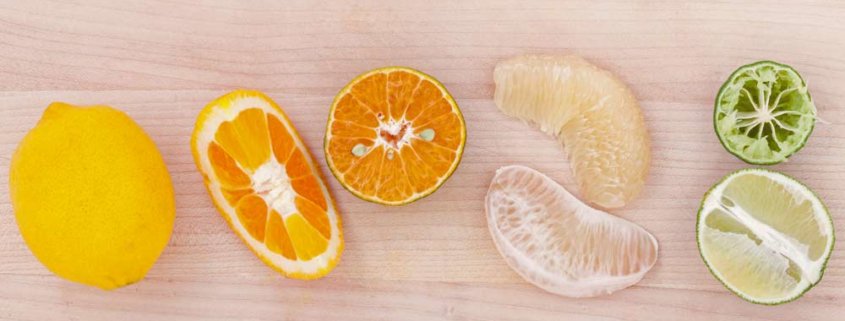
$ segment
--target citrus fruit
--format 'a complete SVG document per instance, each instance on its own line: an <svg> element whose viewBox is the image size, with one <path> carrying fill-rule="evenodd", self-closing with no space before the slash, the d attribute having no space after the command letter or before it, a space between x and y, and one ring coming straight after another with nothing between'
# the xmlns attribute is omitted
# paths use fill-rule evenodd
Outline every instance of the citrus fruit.
<svg viewBox="0 0 845 321"><path fill-rule="evenodd" d="M658 245L654 237L638 225L586 205L544 174L523 166L506 166L498 170L493 178L486 197L485 204L488 226L495 244L509 266L529 282L549 292L571 297L588 297L606 294L636 284L657 261Z"/></svg>
<svg viewBox="0 0 845 321"><path fill-rule="evenodd" d="M605 208L615 208L622 207L640 193L644 185L650 161L649 138L641 111L637 101L628 87L610 72L603 70L576 56L544 56L526 55L499 62L494 71L495 91L495 103L501 111L508 115L536 125L544 132L558 138L564 146L572 171L584 198L589 202Z"/></svg>
<svg viewBox="0 0 845 321"><path fill-rule="evenodd" d="M341 222L336 207L317 165L284 111L267 96L257 91L236 90L211 102L199 114L192 137L191 146L195 161L213 201L230 226L244 241L251 250L268 265L289 277L301 279L312 279L324 276L336 265L343 247Z"/></svg>
<svg viewBox="0 0 845 321"><path fill-rule="evenodd" d="M722 86L716 98L714 116L714 127L722 145L732 154L750 164L766 165L779 163L785 160L804 146L814 127L816 118L816 109L804 81L798 73L789 66L770 61L761 61L738 68Z"/></svg>
<svg viewBox="0 0 845 321"><path fill-rule="evenodd" d="M729 174L707 192L703 200L697 219L697 240L701 256L713 275L730 290L747 301L764 304L779 304L796 299L820 281L834 244L834 232L832 220L821 200L809 189L796 180L779 173L762 169L746 169Z"/></svg>
<svg viewBox="0 0 845 321"><path fill-rule="evenodd" d="M330 110L324 145L328 165L334 175L345 188L361 199L387 205L401 205L413 202L434 192L449 178L460 162L466 139L465 123L459 107L443 85L434 78L419 71L403 67L386 67L367 72L353 79L336 97Z"/></svg>
<svg viewBox="0 0 845 321"><path fill-rule="evenodd" d="M22 140L12 158L9 179L11 200L20 232L31 251L40 262L55 274L69 280L104 289L112 289L140 281L153 265L170 239L175 215L174 191L163 159L150 137L127 114L107 106L78 107L63 103L53 103L45 111L40 121Z"/></svg>

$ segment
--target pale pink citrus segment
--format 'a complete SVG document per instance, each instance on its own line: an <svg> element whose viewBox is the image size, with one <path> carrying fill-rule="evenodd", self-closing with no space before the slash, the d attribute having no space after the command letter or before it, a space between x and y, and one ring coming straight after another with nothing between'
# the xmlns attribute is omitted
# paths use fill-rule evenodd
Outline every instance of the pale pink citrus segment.
<svg viewBox="0 0 845 321"><path fill-rule="evenodd" d="M489 228L495 244L509 266L529 282L549 292L571 297L590 297L610 293L635 284L650 270L657 260L658 246L656 239L642 227L586 205L544 174L523 166L507 166L498 170L490 185L485 202L485 207Z"/></svg>

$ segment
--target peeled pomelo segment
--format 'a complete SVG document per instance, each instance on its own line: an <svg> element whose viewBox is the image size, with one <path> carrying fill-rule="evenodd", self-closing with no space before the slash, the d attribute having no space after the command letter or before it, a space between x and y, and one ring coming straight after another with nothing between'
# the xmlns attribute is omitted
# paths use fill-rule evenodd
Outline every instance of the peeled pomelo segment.
<svg viewBox="0 0 845 321"><path fill-rule="evenodd" d="M544 132L558 138L564 146L571 167L582 194L587 201L605 208L616 208L624 206L640 193L644 185L650 161L649 139L643 116L636 99L626 85L610 72L603 70L576 56L537 56L529 55L509 59L498 64L494 72L494 80L496 84L495 101L499 109L508 115L536 125Z"/></svg>
<svg viewBox="0 0 845 321"><path fill-rule="evenodd" d="M591 297L610 293L637 283L656 262L658 250L657 241L652 235L636 224L592 208L580 201L544 174L523 166L506 166L498 170L490 185L485 202L488 225L495 244L509 266L529 282L549 292L571 297Z"/></svg>

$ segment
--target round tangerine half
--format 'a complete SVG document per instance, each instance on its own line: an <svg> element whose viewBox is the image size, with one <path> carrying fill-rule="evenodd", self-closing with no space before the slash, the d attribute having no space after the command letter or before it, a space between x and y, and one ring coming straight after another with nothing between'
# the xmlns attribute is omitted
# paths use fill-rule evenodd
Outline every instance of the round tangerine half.
<svg viewBox="0 0 845 321"><path fill-rule="evenodd" d="M416 70L404 67L384 67L367 72L352 80L335 98L329 116L324 145L328 166L342 186L361 199L387 205L402 205L410 203L433 193L450 177L460 162L466 139L466 126L458 105L443 85L433 77Z"/></svg>

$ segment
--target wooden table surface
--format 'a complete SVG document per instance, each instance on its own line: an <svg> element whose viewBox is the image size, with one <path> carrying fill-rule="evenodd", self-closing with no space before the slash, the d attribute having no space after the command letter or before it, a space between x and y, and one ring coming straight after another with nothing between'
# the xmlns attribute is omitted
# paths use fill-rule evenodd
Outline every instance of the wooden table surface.
<svg viewBox="0 0 845 321"><path fill-rule="evenodd" d="M845 4L838 1L718 1L414 1L240 1L236 0L76 1L0 1L0 319L143 320L217 319L293 320L843 320L845 313L845 124ZM321 147L328 109L335 93L358 73L384 65L408 65L436 76L451 90L465 114L469 136L463 161L453 177L434 195L406 207L385 207L361 201L342 189L332 176L328 180L343 216L346 246L339 266L325 279L307 282L286 279L261 263L226 225L211 203L189 152L189 138L196 115L207 102L237 87L262 89L285 108L327 174ZM524 53L576 53L619 74L640 98L653 142L653 161L645 192L628 207L611 212L648 228L661 243L658 263L639 284L606 297L570 299L548 294L524 282L500 258L487 231L482 201L495 168L508 164L525 164L539 169L576 192L565 156L555 140L498 112L492 101L492 68L500 59ZM166 161L176 189L177 215L172 240L144 281L109 293L53 277L30 253L20 237L8 196L8 167L12 152L49 103L58 100L79 104L108 104L126 111L154 138ZM738 65L768 58L793 65L808 82L822 119L805 148L787 163L772 167L798 178L817 192L828 206L841 233L822 282L798 301L777 307L751 305L728 292L707 271L697 252L694 231L696 210L705 191L728 171L749 167L723 150L712 129L713 98L722 82Z"/></svg>

